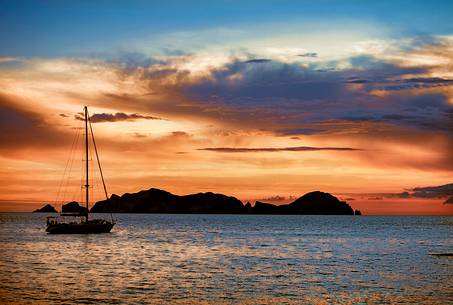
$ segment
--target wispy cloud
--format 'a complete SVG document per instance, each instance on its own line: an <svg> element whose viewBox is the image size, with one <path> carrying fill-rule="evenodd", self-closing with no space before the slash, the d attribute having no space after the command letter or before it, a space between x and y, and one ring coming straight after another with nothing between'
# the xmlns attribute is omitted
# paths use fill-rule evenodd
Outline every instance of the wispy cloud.
<svg viewBox="0 0 453 305"><path fill-rule="evenodd" d="M308 53L299 54L296 56L303 57L314 58L318 57L318 54L315 52L306 52Z"/></svg>
<svg viewBox="0 0 453 305"><path fill-rule="evenodd" d="M118 112L113 114L111 113L102 113L94 114L90 116L90 119L92 123L110 122L127 121L133 121L141 119L150 120L162 120L162 118L146 115L142 115L134 113L132 114L128 114L120 112ZM80 114L78 114L74 116L76 120L84 120L83 116Z"/></svg>
<svg viewBox="0 0 453 305"><path fill-rule="evenodd" d="M417 187L413 188L409 188L402 192L398 193L389 193L367 194L363 195L374 195L374 197L368 197L368 200L381 200L385 198L420 198L431 199L436 198L440 199L444 198L448 198L447 201L451 199L447 197L453 197L453 183L437 186ZM445 203L450 203L449 201Z"/></svg>
<svg viewBox="0 0 453 305"><path fill-rule="evenodd" d="M284 151L293 152L316 151L362 151L362 149L353 148L345 147L315 147L300 146L296 147L277 147L279 148L272 147L250 148L243 148L225 147L203 148L197 150L213 151L217 152L234 153L238 153L261 152L275 152Z"/></svg>
<svg viewBox="0 0 453 305"><path fill-rule="evenodd" d="M411 194L413 197L426 198L436 198L440 197L453 196L453 183L449 183L451 184L447 184L439 186L419 187L414 188L412 189L413 193Z"/></svg>
<svg viewBox="0 0 453 305"><path fill-rule="evenodd" d="M244 61L244 63L264 63L271 62L271 60L269 59L252 59Z"/></svg>

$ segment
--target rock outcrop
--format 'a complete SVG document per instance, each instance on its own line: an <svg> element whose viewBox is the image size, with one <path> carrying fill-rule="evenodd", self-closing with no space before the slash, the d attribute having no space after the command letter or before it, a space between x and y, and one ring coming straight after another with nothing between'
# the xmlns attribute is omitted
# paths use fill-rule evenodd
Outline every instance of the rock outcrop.
<svg viewBox="0 0 453 305"><path fill-rule="evenodd" d="M37 209L32 212L36 213L57 213L56 209L51 205L49 204L47 204L41 208Z"/></svg>
<svg viewBox="0 0 453 305"><path fill-rule="evenodd" d="M353 209L345 201L341 201L336 197L328 193L318 191L314 191L306 194L296 200L288 205L285 209L289 210L291 214L299 214L322 215L353 215L354 213Z"/></svg>
<svg viewBox="0 0 453 305"><path fill-rule="evenodd" d="M78 214L83 215L87 213L87 211L86 207L84 207L80 206L78 202L72 201L62 206L62 213L67 214Z"/></svg>
<svg viewBox="0 0 453 305"><path fill-rule="evenodd" d="M318 191L308 193L289 204L283 205L276 205L257 201L253 207L249 202L245 206L241 201L234 197L209 192L181 196L173 194L163 190L152 188L136 193L127 193L121 196L113 195L107 200L99 201L92 207L91 212L96 213L195 213L218 214L284 214L307 215L354 215L354 210L345 202L340 200L331 194Z"/></svg>
<svg viewBox="0 0 453 305"><path fill-rule="evenodd" d="M151 188L151 189L132 194L128 193L121 196L113 195L107 200L100 201L95 204L90 212L136 213L198 213L233 214L242 213L244 209L242 202L234 197L230 197L225 195L208 192L182 196L174 195L168 192L162 190Z"/></svg>

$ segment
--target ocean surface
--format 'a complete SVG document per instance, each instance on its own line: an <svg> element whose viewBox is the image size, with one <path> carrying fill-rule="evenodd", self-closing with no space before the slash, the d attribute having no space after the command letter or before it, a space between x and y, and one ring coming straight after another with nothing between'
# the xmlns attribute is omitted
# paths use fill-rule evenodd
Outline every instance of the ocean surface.
<svg viewBox="0 0 453 305"><path fill-rule="evenodd" d="M304 216L216 215L122 214L116 215L118 222L110 234L90 235L49 235L44 232L46 214L18 213L0 213L0 303L39 304L79 303L114 304L363 304L453 304L453 257L431 255L431 253L453 253L453 217Z"/></svg>

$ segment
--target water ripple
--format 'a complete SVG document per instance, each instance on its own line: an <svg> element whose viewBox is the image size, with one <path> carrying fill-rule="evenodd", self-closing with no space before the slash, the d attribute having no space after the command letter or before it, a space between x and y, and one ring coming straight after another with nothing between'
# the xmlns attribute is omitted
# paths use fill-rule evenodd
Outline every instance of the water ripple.
<svg viewBox="0 0 453 305"><path fill-rule="evenodd" d="M453 302L453 261L452 257L429 255L433 253L453 253L453 217L382 217L215 215L118 215L119 222L110 235L48 235L44 233L45 214L3 213L0 217L0 304L52 303L73 304L208 304L358 304L395 304L399 303L444 304Z"/></svg>

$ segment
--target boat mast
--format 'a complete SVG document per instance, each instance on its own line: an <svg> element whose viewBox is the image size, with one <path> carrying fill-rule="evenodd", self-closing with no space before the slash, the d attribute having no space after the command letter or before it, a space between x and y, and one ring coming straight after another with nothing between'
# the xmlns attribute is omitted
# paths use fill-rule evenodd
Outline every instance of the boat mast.
<svg viewBox="0 0 453 305"><path fill-rule="evenodd" d="M89 152L88 141L88 113L87 106L84 106L85 126L85 151L86 171L86 182L85 186L86 192L86 222L88 222L88 212L89 192L89 171L88 156Z"/></svg>

